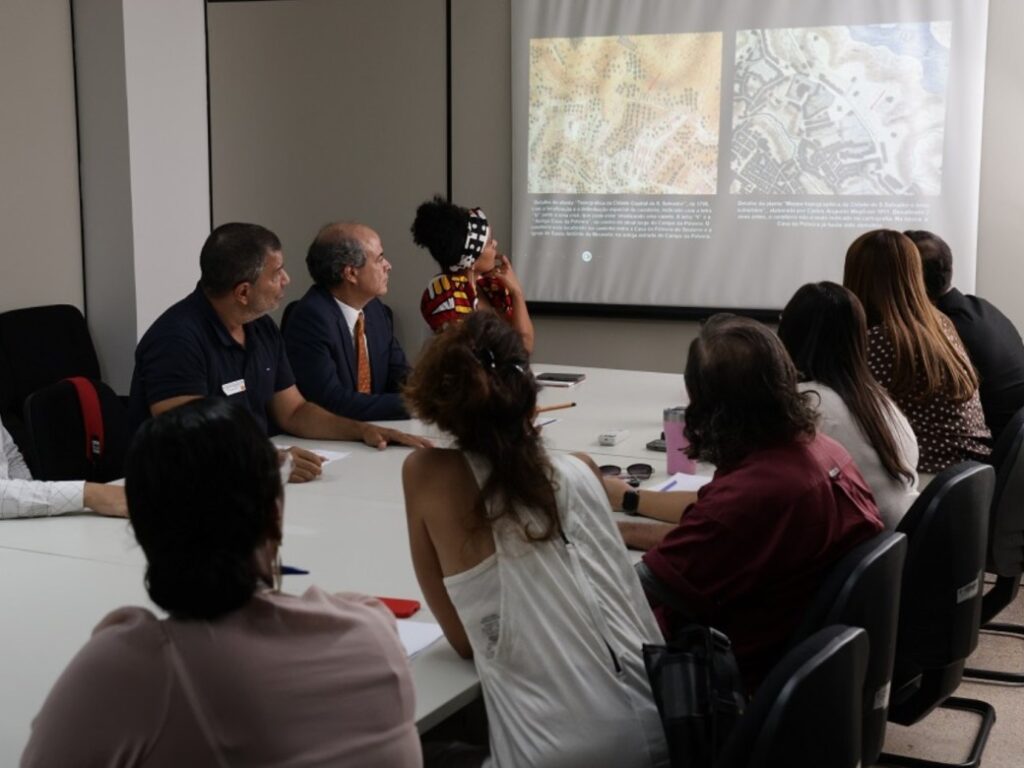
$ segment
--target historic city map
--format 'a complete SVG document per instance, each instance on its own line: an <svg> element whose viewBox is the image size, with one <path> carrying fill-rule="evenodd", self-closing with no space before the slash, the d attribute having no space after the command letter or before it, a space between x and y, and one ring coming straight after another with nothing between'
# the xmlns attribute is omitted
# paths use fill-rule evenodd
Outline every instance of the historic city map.
<svg viewBox="0 0 1024 768"><path fill-rule="evenodd" d="M951 29L951 22L921 23L739 31L736 45L730 192L741 194L824 195L938 195L941 191L943 141Z"/></svg>
<svg viewBox="0 0 1024 768"><path fill-rule="evenodd" d="M547 38L530 40L528 189L530 193L657 194L715 194L718 160L722 38L720 33L681 34L578 38Z"/></svg>

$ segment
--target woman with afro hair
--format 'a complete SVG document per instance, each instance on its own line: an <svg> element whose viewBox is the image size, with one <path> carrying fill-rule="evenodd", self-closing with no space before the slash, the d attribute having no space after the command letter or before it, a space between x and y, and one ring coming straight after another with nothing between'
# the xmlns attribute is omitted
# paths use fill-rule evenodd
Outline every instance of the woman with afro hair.
<svg viewBox="0 0 1024 768"><path fill-rule="evenodd" d="M432 278L421 299L421 312L429 326L436 332L482 308L494 312L508 322L519 334L528 354L533 350L534 331L521 285L507 257L497 252L497 244L487 218L480 208L468 209L452 204L438 195L419 206L411 230L416 244L427 249L443 271Z"/></svg>

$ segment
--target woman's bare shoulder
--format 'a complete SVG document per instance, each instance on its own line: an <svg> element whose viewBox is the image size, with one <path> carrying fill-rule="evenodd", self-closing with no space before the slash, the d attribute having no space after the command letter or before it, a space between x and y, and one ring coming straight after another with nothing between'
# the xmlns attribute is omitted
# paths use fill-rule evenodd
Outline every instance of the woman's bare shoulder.
<svg viewBox="0 0 1024 768"><path fill-rule="evenodd" d="M435 448L420 448L411 453L405 460L403 467L403 481L407 486L411 484L421 488L425 488L456 484L468 478L472 478L472 473L461 451L457 449Z"/></svg>
<svg viewBox="0 0 1024 768"><path fill-rule="evenodd" d="M416 449L406 458L403 465L406 471L418 472L445 470L463 463L462 452L456 449L448 448L429 447Z"/></svg>

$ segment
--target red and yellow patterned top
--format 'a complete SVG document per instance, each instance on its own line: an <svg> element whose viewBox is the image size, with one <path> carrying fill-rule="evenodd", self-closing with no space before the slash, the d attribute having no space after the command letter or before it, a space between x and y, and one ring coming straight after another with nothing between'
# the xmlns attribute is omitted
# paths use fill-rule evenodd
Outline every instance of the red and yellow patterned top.
<svg viewBox="0 0 1024 768"><path fill-rule="evenodd" d="M424 318L433 331L438 332L450 323L460 321L474 311L477 305L477 295L481 293L498 315L508 319L512 316L512 302L510 294L500 279L490 276L479 277L474 285L465 273L456 274L440 274L431 279L421 298L421 312Z"/></svg>

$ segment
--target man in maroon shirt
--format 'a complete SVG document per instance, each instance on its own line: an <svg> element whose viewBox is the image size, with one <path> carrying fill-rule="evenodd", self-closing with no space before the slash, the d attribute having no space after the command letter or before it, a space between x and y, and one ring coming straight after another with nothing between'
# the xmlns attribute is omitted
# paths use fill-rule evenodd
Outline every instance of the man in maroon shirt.
<svg viewBox="0 0 1024 768"><path fill-rule="evenodd" d="M685 434L690 442L689 456L716 464L715 478L700 490L674 526L626 522L619 525L627 545L648 550L643 558L648 568L678 596L692 620L718 628L730 637L747 687L753 690L780 658L825 574L847 551L883 529L871 491L843 446L815 431L815 412L798 390L796 370L775 334L758 322L730 315L717 315L709 320L690 348L685 377L691 404L687 407ZM670 632L675 617L661 606L655 606L663 629ZM607 485L612 503L622 507L622 495L614 484ZM645 512L634 496L624 506Z"/></svg>

